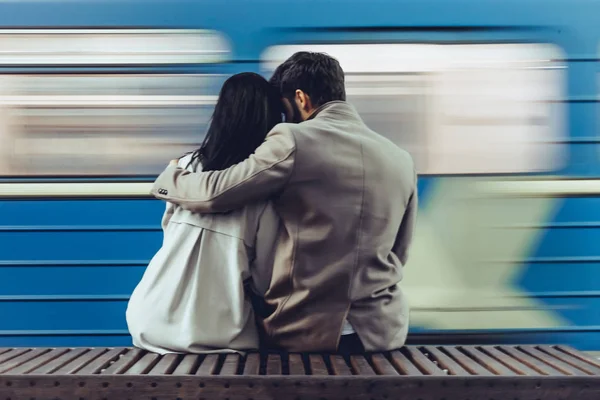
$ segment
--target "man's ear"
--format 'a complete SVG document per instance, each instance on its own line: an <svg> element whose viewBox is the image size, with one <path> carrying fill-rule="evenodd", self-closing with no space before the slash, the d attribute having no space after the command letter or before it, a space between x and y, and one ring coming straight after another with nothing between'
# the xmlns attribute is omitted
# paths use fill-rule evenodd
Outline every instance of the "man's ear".
<svg viewBox="0 0 600 400"><path fill-rule="evenodd" d="M311 111L313 108L312 103L309 96L304 92L303 91L298 89L295 93L296 97L296 101L300 109L307 113Z"/></svg>

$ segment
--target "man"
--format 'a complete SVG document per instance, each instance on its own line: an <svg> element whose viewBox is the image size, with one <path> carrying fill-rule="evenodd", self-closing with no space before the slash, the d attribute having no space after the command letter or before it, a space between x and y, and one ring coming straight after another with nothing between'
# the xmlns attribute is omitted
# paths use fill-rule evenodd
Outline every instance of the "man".
<svg viewBox="0 0 600 400"><path fill-rule="evenodd" d="M262 321L264 330L271 344L292 351L362 351L389 350L403 345L407 336L409 311L406 300L399 286L416 217L417 207L416 175L410 155L367 127L352 106L345 102L344 74L338 62L325 54L301 52L295 54L277 69L271 81L278 83L291 120L299 124L284 123L277 125L267 136L265 142L246 160L226 170L192 174L171 164L156 180L152 192L157 197L196 212L207 213L226 212L256 200L271 198L282 222L279 230L271 285L264 298L274 311Z"/></svg>

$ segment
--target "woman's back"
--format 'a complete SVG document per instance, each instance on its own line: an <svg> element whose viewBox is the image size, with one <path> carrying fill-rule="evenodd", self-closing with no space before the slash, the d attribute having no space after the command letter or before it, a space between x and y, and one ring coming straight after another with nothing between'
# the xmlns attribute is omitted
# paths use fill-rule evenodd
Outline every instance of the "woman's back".
<svg viewBox="0 0 600 400"><path fill-rule="evenodd" d="M264 294L270 282L273 264L272 257L278 226L278 219L269 203L258 203L224 214L195 214L168 203L163 219L164 238L162 247L153 258L131 297L126 314L128 326L135 346L159 353L194 353L212 351L256 349L259 343L255 319L249 296L245 292L245 285L260 295ZM262 142L270 129L281 121L281 104L279 92L263 78L253 73L242 73L231 77L223 84L209 130L200 149L179 160L179 166L191 171L201 167L204 171L224 169L247 158Z"/></svg>
<svg viewBox="0 0 600 400"><path fill-rule="evenodd" d="M245 280L252 279L252 285L261 296L268 286L270 280L272 247L277 227L277 220L270 203L257 203L226 214L195 214L169 203L164 222L165 228L163 245L150 263L141 281L132 294L127 311L127 320L134 345L158 353L176 352L181 353L192 353L230 349L238 350L258 348L258 338L252 306L244 291ZM180 167L189 164L191 156L187 156L180 160Z"/></svg>

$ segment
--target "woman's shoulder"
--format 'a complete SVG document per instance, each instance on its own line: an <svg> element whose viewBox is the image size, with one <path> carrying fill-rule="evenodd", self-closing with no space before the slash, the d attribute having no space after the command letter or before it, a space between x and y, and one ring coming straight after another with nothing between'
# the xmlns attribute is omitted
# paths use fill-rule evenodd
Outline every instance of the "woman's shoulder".
<svg viewBox="0 0 600 400"><path fill-rule="evenodd" d="M193 157L193 153L191 152L186 154L178 160L178 167L182 168L186 168L190 163Z"/></svg>
<svg viewBox="0 0 600 400"><path fill-rule="evenodd" d="M179 159L178 163L178 167L192 171L194 171L197 164L199 164L199 163L196 157L194 160L194 152L190 152Z"/></svg>

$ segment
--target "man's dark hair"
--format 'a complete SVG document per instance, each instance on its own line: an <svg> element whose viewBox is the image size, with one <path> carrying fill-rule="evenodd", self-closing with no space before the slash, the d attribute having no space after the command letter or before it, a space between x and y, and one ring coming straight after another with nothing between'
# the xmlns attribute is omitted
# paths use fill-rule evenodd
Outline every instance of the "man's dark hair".
<svg viewBox="0 0 600 400"><path fill-rule="evenodd" d="M281 91L281 85L283 76L294 63L298 60L302 59L305 55L311 53L305 52L297 52L291 56L276 68L273 74L269 80L269 83L276 87L277 89Z"/></svg>
<svg viewBox="0 0 600 400"><path fill-rule="evenodd" d="M291 100L294 98L296 90L301 90L309 96L314 107L320 106L328 102L337 100L346 101L344 77L344 73L338 61L334 58L324 53L308 52L297 52L289 58L277 68L270 79L270 83L279 88L283 96Z"/></svg>

